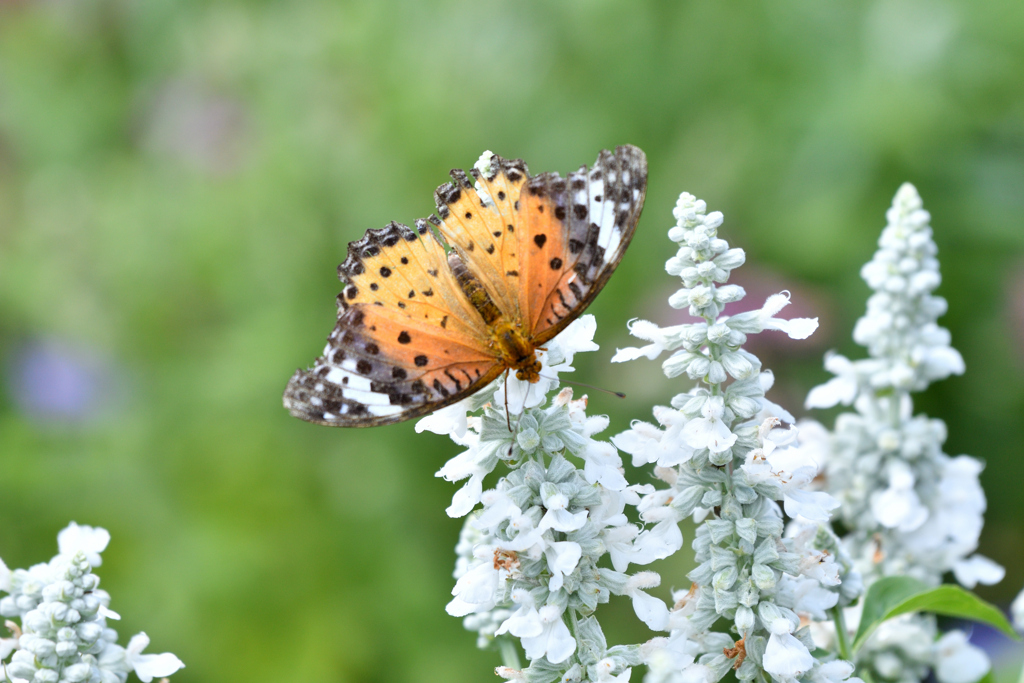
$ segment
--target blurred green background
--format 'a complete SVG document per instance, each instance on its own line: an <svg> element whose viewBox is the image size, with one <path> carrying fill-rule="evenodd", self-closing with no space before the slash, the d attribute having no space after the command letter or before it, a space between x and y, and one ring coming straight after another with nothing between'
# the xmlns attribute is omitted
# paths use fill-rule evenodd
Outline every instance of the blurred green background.
<svg viewBox="0 0 1024 683"><path fill-rule="evenodd" d="M892 195L903 180L914 181L932 213L951 312L942 319L967 362L967 374L935 385L916 406L949 423L948 453L980 456L990 505L980 551L1007 565L1007 579L981 594L1005 605L1024 582L1024 501L1020 463L1024 419L1024 5L1017 0L960 3L919 0L724 2L572 0L518 2L208 2L177 0L0 0L0 555L12 568L42 561L56 552L55 533L70 520L107 527L114 536L100 574L122 616L121 640L144 628L155 652L173 651L188 664L174 681L452 681L490 678L497 655L476 651L473 636L445 613L459 523L443 513L455 488L432 474L459 449L442 437L415 434L412 423L369 430L331 430L290 419L279 401L287 377L318 355L334 321L335 271L349 241L393 219L408 223L433 211L432 191L454 166L469 168L484 149L527 160L533 172L573 170L603 148L629 142L646 149L651 167L647 205L632 247L594 307L601 351L578 358L579 379L629 393L627 401L592 396L591 412L611 414L613 435L680 389L662 378L657 363L607 364L615 347L629 344L624 323L637 315L665 324L679 319L664 301L676 283L663 272L672 207L680 190L691 191L727 215L722 235L748 252L748 265L735 274L756 307L773 291L792 290L791 316L819 315L822 329L805 343L767 334L754 349L778 376L773 398L799 414L806 391L827 378L820 361L829 347L860 357L849 336L869 292L857 272L870 257ZM627 604L612 603L605 628L618 643L648 638ZM662 569L665 587L685 585L682 559Z"/></svg>

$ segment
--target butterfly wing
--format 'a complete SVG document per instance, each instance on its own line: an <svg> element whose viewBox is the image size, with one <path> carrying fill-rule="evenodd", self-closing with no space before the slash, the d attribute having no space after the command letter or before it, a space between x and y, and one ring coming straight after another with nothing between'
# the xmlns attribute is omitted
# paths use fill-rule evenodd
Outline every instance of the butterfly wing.
<svg viewBox="0 0 1024 683"><path fill-rule="evenodd" d="M519 224L519 270L523 286L519 291L519 304L534 344L539 345L555 336L584 310L603 287L617 266L634 233L644 203L647 179L647 162L644 153L637 147L627 145L616 148L615 152L601 151L592 169L582 168L563 179L556 174L545 173L529 179L520 199Z"/></svg>
<svg viewBox="0 0 1024 683"><path fill-rule="evenodd" d="M419 221L415 230L395 222L380 230L369 230L364 238L350 244L348 258L339 268L339 276L349 283L339 297L339 318L322 355L310 370L298 370L291 378L284 393L284 404L296 418L332 426L363 427L394 423L422 415L466 397L496 378L504 369L488 346L488 328L458 285L447 264L446 254L424 221Z"/></svg>
<svg viewBox="0 0 1024 683"><path fill-rule="evenodd" d="M551 338L582 312L610 278L633 234L644 203L647 177L647 159L640 149L629 145L600 153L592 169L582 167L565 179L552 172L530 177L522 160L507 160L493 154L487 172L472 171L484 194L478 193L462 170L451 171L453 181L436 189L435 199L440 217L439 230L475 274L505 319L513 320L538 345Z"/></svg>
<svg viewBox="0 0 1024 683"><path fill-rule="evenodd" d="M497 155L491 155L489 173L481 173L476 167L471 171L483 191L479 193L461 169L451 170L452 182L439 186L435 192L435 201L440 218L438 230L480 282L503 317L509 320L523 319L518 294L520 275L518 270L520 242L517 227L519 220L520 195L529 176L523 160L506 160Z"/></svg>

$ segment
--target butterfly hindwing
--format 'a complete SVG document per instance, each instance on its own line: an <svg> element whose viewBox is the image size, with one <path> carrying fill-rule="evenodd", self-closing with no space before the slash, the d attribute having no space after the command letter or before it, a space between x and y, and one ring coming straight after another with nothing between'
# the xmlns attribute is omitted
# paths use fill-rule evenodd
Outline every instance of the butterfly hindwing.
<svg viewBox="0 0 1024 683"><path fill-rule="evenodd" d="M520 271L525 286L519 291L520 303L533 341L539 345L553 337L581 313L602 288L618 264L633 235L645 198L647 175L646 156L634 146L619 146L614 153L602 150L592 169L581 168L564 179L555 174L545 173L530 179L521 199Z"/></svg>
<svg viewBox="0 0 1024 683"><path fill-rule="evenodd" d="M339 275L349 282L339 297L339 318L322 356L310 371L296 371L285 392L285 404L294 415L308 421L344 426L371 426L405 420L431 411L472 393L502 372L487 344L487 327L457 285L447 265L446 254L425 224L414 230L394 222L382 230L370 230L362 240L351 243L347 260L339 267Z"/></svg>

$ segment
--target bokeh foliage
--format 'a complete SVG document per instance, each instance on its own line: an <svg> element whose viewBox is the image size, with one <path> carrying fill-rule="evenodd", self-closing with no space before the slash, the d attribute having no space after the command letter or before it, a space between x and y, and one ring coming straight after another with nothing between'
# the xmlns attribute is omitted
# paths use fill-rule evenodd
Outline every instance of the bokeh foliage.
<svg viewBox="0 0 1024 683"><path fill-rule="evenodd" d="M951 312L942 320L967 361L967 375L934 386L917 407L949 423L948 453L982 457L990 506L981 551L1009 566L1005 583L982 594L1005 603L1024 581L1020 450L1024 435L1024 77L1024 5L1013 0L987 0L964 4L924 0L721 2L564 0L511 3L391 0L344 2L129 0L0 1L0 352L0 554L10 566L27 566L54 553L56 532L69 520L107 527L114 537L101 573L123 617L122 637L147 629L155 651L172 650L189 665L173 680L452 681L488 676L497 656L474 650L472 635L444 613L458 528L442 511L454 489L431 475L456 449L443 438L414 434L412 424L369 430L330 430L293 421L279 403L289 373L313 360L334 320L335 270L348 242L392 219L409 222L432 211L431 191L453 166L469 167L484 148L527 159L533 171L568 170L593 160L599 148L629 142L646 149L651 164L647 208L623 265L595 305L601 351L578 360L579 379L628 392L626 402L593 395L591 411L611 414L613 434L675 392L653 364L607 365L630 316L672 321L664 299L673 283L662 271L674 198L685 188L726 213L725 237L748 252L747 289L760 296L788 287L802 315L821 316L817 338L756 349L779 378L773 398L797 412L807 389L826 378L820 358L829 347L860 357L848 336L869 292L857 272L871 254L891 197L902 180L915 182L932 214ZM80 406L55 417L26 407L25 391L46 391L47 372L25 373L26 360L40 347L91 369ZM648 638L626 605L613 604L609 635L621 641ZM666 585L684 586L683 565L662 567Z"/></svg>

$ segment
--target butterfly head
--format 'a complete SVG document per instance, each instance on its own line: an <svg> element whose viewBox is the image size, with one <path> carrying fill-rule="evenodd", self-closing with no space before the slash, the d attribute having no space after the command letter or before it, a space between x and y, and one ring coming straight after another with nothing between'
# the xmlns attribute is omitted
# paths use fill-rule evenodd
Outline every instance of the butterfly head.
<svg viewBox="0 0 1024 683"><path fill-rule="evenodd" d="M535 383L539 381L540 377L540 372L542 365L534 354L532 357L524 360L520 365L516 367L516 377L520 380Z"/></svg>

